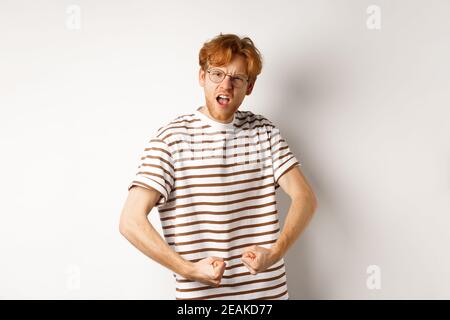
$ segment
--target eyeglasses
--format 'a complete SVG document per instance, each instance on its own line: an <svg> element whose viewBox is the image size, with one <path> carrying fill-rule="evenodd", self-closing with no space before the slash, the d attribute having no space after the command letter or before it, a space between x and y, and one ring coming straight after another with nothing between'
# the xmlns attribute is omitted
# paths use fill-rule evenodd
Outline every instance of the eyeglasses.
<svg viewBox="0 0 450 320"><path fill-rule="evenodd" d="M225 72L219 69L210 69L206 71L209 73L209 77L212 82L217 83L221 83L225 78L225 77L229 75L231 79L233 86L237 88L242 88L248 81L249 80L242 75L236 75L234 76L230 74L226 74Z"/></svg>

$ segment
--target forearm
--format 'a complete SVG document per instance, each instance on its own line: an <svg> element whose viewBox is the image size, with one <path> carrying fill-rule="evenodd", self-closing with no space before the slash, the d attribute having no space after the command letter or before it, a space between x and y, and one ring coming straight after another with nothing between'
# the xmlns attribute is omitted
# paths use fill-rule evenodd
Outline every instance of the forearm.
<svg viewBox="0 0 450 320"><path fill-rule="evenodd" d="M286 218L283 229L278 239L271 248L274 262L278 261L283 257L284 257L288 250L297 239L309 223L315 210L314 202L311 198L301 197L292 199L290 207Z"/></svg>
<svg viewBox="0 0 450 320"><path fill-rule="evenodd" d="M182 276L185 277L190 273L190 268L192 267L192 263L184 259L169 246L154 228L148 220L147 218L141 217L142 218L124 219L127 221L123 223L122 234L139 250L147 256L165 267Z"/></svg>

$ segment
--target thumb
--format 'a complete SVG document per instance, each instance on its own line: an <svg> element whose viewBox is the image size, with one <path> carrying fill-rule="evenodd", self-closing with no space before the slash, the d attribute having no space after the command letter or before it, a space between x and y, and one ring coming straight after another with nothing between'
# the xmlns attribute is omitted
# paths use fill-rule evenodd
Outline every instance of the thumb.
<svg viewBox="0 0 450 320"><path fill-rule="evenodd" d="M217 260L212 263L215 268L219 268L227 266L226 265L226 263L222 260Z"/></svg>

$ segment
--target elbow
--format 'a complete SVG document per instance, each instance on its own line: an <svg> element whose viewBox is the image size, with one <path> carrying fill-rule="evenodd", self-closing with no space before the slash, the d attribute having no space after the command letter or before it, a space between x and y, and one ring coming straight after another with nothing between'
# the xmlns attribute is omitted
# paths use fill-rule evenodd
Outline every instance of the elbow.
<svg viewBox="0 0 450 320"><path fill-rule="evenodd" d="M318 206L318 202L316 197L314 193L311 193L310 198L311 205L313 209L313 212L317 210Z"/></svg>
<svg viewBox="0 0 450 320"><path fill-rule="evenodd" d="M298 201L309 207L310 209L311 214L312 214L317 210L318 204L317 198L313 192L309 192L306 194L304 193L299 195L295 197L293 197L293 199Z"/></svg>
<svg viewBox="0 0 450 320"><path fill-rule="evenodd" d="M123 211L120 218L119 225L119 233L129 240L135 237L140 231L143 227L146 222L149 223L143 215L137 215L128 211Z"/></svg>
<svg viewBox="0 0 450 320"><path fill-rule="evenodd" d="M315 197L314 193L311 193L309 197L308 196L309 202L312 208L311 213L312 214L317 210L318 204L316 196Z"/></svg>
<svg viewBox="0 0 450 320"><path fill-rule="evenodd" d="M126 233L127 233L126 227L123 221L121 220L123 219L120 219L119 226L119 232L122 236L126 237Z"/></svg>
<svg viewBox="0 0 450 320"><path fill-rule="evenodd" d="M130 232L130 224L129 217L128 217L123 213L122 212L119 223L119 230L120 234L126 238L128 238L128 236Z"/></svg>

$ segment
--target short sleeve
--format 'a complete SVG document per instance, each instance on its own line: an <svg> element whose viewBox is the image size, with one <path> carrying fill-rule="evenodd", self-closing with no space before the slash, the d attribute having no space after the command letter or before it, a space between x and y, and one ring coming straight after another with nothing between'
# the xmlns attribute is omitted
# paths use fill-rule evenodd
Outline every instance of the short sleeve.
<svg viewBox="0 0 450 320"><path fill-rule="evenodd" d="M282 136L280 130L274 125L269 135L272 160L274 178L275 184L275 188L279 188L278 179L286 173L291 169L297 165L301 166L300 162L292 152L286 140Z"/></svg>
<svg viewBox="0 0 450 320"><path fill-rule="evenodd" d="M175 180L173 159L167 143L160 139L154 138L147 142L144 150L140 159L140 163L138 167L138 171L133 180L128 187L128 191L133 186L140 186L144 188L157 190L162 195L156 204L158 206L165 204L174 186Z"/></svg>

